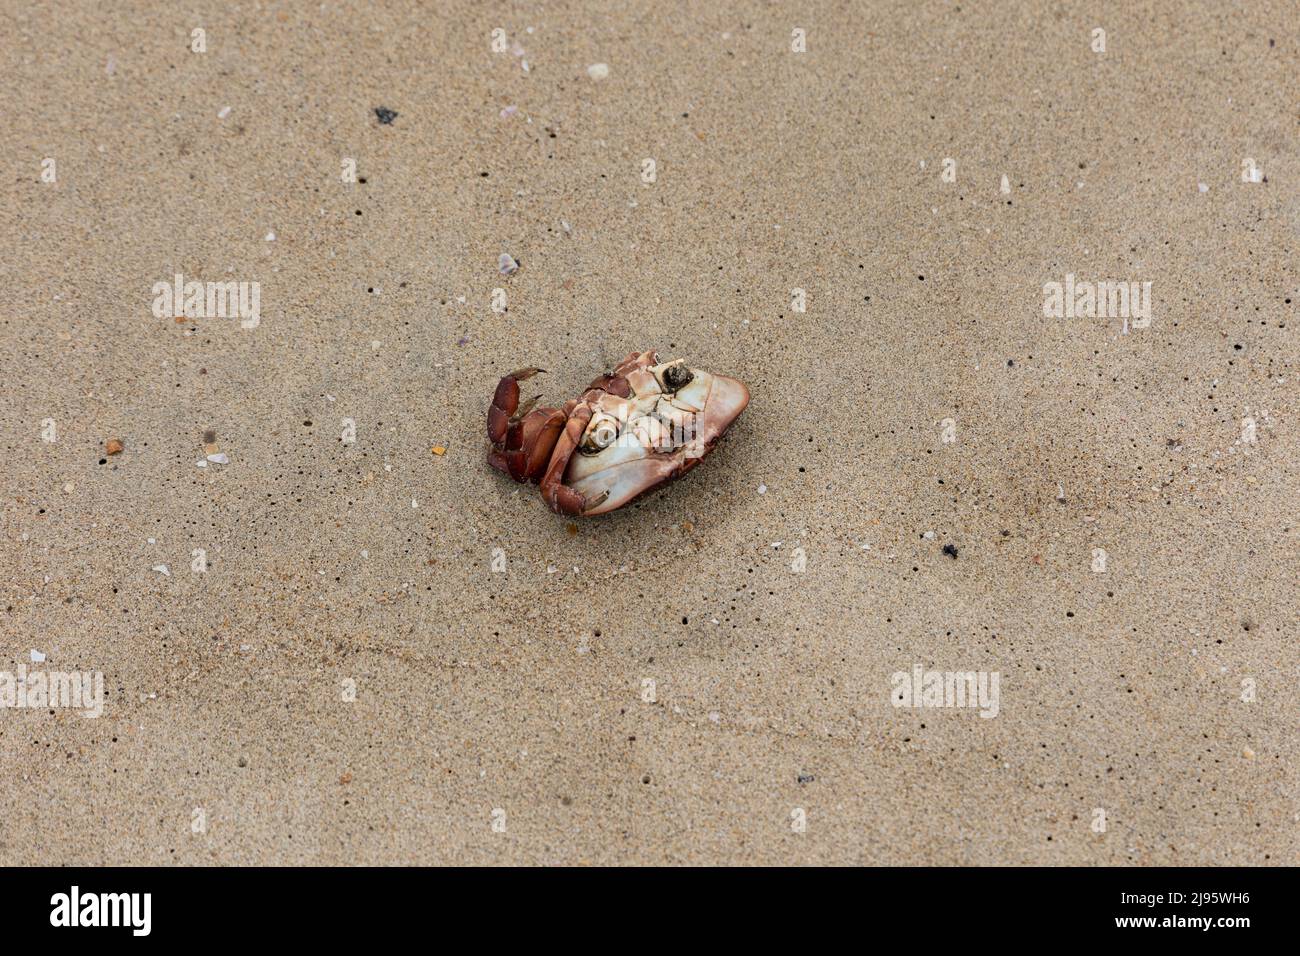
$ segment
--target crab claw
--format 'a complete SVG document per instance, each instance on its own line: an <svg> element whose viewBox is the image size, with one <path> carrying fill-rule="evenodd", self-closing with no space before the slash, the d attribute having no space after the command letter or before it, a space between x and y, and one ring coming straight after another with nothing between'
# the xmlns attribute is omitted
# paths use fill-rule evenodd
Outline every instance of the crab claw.
<svg viewBox="0 0 1300 956"><path fill-rule="evenodd" d="M495 444L502 442L506 436L511 420L519 409L519 382L546 370L538 368L523 368L507 374L501 378L496 389L493 400L489 408L487 427L489 439Z"/></svg>

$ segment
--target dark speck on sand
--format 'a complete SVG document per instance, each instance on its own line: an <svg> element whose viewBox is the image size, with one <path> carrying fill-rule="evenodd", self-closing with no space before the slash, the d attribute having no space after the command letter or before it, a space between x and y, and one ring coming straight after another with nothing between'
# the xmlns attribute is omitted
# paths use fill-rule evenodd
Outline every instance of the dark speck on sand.
<svg viewBox="0 0 1300 956"><path fill-rule="evenodd" d="M384 125L391 125L394 120L399 116L397 112L384 107L377 107L374 111L380 123Z"/></svg>
<svg viewBox="0 0 1300 956"><path fill-rule="evenodd" d="M954 559L956 559L958 555L958 550L956 546L950 543L943 545L942 553Z"/></svg>

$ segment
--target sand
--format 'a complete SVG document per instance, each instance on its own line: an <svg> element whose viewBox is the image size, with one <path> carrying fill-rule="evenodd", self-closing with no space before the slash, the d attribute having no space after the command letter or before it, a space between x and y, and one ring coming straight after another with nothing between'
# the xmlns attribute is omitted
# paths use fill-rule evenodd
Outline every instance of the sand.
<svg viewBox="0 0 1300 956"><path fill-rule="evenodd" d="M700 5L561 3L486 13L480 4L33 5L6 0L0 19L6 186L0 354L3 520L0 670L102 674L102 716L64 706L0 709L0 864L1293 864L1297 863L1298 534L1297 11L1291 3L971 4ZM548 368L538 390L558 404L630 350L650 348L747 381L754 400L714 455L686 478L609 517L571 523L485 464L484 412L498 376L524 364ZM258 283L257 317L155 315L155 299L179 272L185 281ZM1052 282L1150 282L1150 315L1044 316ZM894 706L914 667L999 681L996 708Z"/></svg>

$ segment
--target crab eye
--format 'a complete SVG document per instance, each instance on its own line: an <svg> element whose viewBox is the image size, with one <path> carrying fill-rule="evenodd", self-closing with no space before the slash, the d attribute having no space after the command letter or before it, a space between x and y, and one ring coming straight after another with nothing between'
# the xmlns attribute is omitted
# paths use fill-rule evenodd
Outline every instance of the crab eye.
<svg viewBox="0 0 1300 956"><path fill-rule="evenodd" d="M583 450L593 452L602 450L610 446L617 440L619 432L618 423L613 417L604 417L595 421L593 425L588 431L582 445Z"/></svg>
<svg viewBox="0 0 1300 956"><path fill-rule="evenodd" d="M671 391L676 391L684 387L691 382L694 376L690 369L683 364L674 364L665 369L663 376L664 386Z"/></svg>

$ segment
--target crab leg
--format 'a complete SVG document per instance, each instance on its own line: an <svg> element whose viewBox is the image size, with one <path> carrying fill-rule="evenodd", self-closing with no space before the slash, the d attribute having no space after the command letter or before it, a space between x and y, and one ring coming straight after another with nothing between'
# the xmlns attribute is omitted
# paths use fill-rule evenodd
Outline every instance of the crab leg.
<svg viewBox="0 0 1300 956"><path fill-rule="evenodd" d="M630 384L626 378L611 372L607 372L595 379L587 386L587 391L596 390L614 395L621 398L626 398L630 396L631 392Z"/></svg>
<svg viewBox="0 0 1300 956"><path fill-rule="evenodd" d="M570 459L580 442L593 414L592 407L585 401L570 409L565 405L569 413L564 429L555 445L545 472L540 481L540 491L548 506L556 513L567 515L580 515L586 510L599 504L608 496L605 492L590 502L580 493L562 482Z"/></svg>
<svg viewBox="0 0 1300 956"><path fill-rule="evenodd" d="M613 374L617 376L625 376L630 372L644 369L657 363L657 356L654 350L642 352L630 352L627 357L615 367Z"/></svg>

